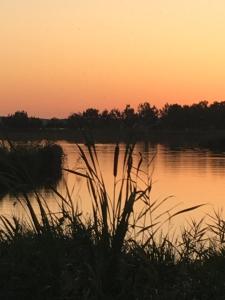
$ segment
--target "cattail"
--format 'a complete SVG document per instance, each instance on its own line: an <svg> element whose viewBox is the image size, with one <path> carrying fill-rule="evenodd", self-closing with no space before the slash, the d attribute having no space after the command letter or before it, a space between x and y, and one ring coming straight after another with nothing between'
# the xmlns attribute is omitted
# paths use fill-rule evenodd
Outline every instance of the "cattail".
<svg viewBox="0 0 225 300"><path fill-rule="evenodd" d="M117 176L118 166L119 152L119 144L117 144L115 148L114 155L114 167L113 172L115 178Z"/></svg>
<svg viewBox="0 0 225 300"><path fill-rule="evenodd" d="M143 161L143 158L141 153L139 153L140 157L137 169L137 176L138 174Z"/></svg>
<svg viewBox="0 0 225 300"><path fill-rule="evenodd" d="M128 161L127 168L128 177L130 177L130 175L132 168L133 162L132 153L129 153Z"/></svg>

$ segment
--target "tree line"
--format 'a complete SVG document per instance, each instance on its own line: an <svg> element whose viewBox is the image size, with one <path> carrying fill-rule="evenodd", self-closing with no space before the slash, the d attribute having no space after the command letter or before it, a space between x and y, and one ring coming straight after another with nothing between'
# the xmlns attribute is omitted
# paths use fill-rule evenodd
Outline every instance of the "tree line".
<svg viewBox="0 0 225 300"><path fill-rule="evenodd" d="M128 127L168 129L179 129L183 130L190 129L225 129L225 101L209 104L206 100L201 102L189 105L171 104L166 104L163 108L159 109L148 102L146 102L139 104L136 110L128 104L123 110L113 109L100 111L95 108L88 108L82 112L70 114L66 119L53 118L46 120L34 117L29 117L26 111L18 111L13 114L1 118L1 123L3 127L15 129L68 128L72 129L88 127L94 128L111 127L115 128Z"/></svg>

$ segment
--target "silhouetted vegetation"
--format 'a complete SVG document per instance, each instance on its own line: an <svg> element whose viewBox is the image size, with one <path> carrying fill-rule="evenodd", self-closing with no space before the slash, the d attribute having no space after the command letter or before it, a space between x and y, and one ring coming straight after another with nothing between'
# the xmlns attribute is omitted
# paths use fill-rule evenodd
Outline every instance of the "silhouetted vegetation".
<svg viewBox="0 0 225 300"><path fill-rule="evenodd" d="M8 218L0 216L1 227L0 236L0 298L4 300L69 299L97 299L154 299L223 299L225 291L224 278L225 255L224 240L224 221L221 215L216 213L210 217L208 224L201 220L197 222L191 221L189 225L181 230L181 236L173 237L173 233L161 231L164 224L179 215L192 211L202 205L184 209L177 211L173 209L162 212L163 205L166 200L160 201L151 199L151 178L144 176L141 167L143 162L142 155L137 165L133 165L133 145L127 145L125 153L121 158L119 144L115 148L112 173L114 177L114 192L111 199L104 183L104 175L99 167L95 146L87 143L86 150L79 146L80 155L84 164L82 169L65 170L79 177L86 179L89 189L92 208L89 219L85 218L76 206L76 202L68 192L67 196L62 196L57 190L53 189L59 204L58 213L51 213L41 195L37 194L37 202L41 213L35 212L26 193L21 200L25 203L29 219L22 221L16 217ZM140 177L144 187L138 186Z"/></svg>
<svg viewBox="0 0 225 300"><path fill-rule="evenodd" d="M193 104L189 106L185 105L182 106L177 104L169 105L165 105L161 112L161 120L162 126L174 129L225 129L225 102L215 102L210 105L205 101L204 101L197 104Z"/></svg>
<svg viewBox="0 0 225 300"><path fill-rule="evenodd" d="M32 117L28 117L28 116L27 112L23 111L18 111L11 115L10 115L6 117L2 117L2 124L7 128L11 128L15 130L22 129L29 129L40 128L42 127L42 123L40 119L38 118Z"/></svg>
<svg viewBox="0 0 225 300"><path fill-rule="evenodd" d="M128 126L137 127L176 129L225 129L225 101L221 102L215 102L210 104L206 101L202 101L191 105L167 104L161 109L159 109L147 102L139 104L136 110L129 105L126 105L125 109L121 111L117 109L99 111L98 109L93 108L89 108L82 112L72 114L66 119L61 119L53 118L49 120L43 120L39 118L29 117L27 113L23 111L18 111L11 115L2 118L1 123L7 128L20 129L39 128L80 128L84 127L99 128L103 126L112 127L124 127Z"/></svg>
<svg viewBox="0 0 225 300"><path fill-rule="evenodd" d="M80 142L84 142L83 135L84 131L92 132L97 142L126 142L128 137L132 135L136 140L141 141L145 140L154 143L159 143L198 147L206 147L217 151L221 150L224 151L225 129L225 101L210 104L205 101L190 105L166 104L161 110L147 102L139 104L136 110L128 104L122 111L116 109L100 111L94 108L89 108L81 112L71 114L68 118L64 119L55 118L49 119L44 119L29 117L27 113L23 111L18 111L14 114L0 119L0 134L3 139L6 137L12 140L43 140L41 139L56 140L65 139Z"/></svg>
<svg viewBox="0 0 225 300"><path fill-rule="evenodd" d="M36 190L38 188L48 188L52 185L56 185L62 176L63 152L61 146L54 144L47 143L39 144L32 143L22 144L22 145L4 141L0 148L0 195L3 195L7 193L14 194L22 193Z"/></svg>
<svg viewBox="0 0 225 300"><path fill-rule="evenodd" d="M148 127L156 124L159 118L159 113L155 106L151 106L148 102L140 104L137 111L128 104L122 112L117 109L113 109L109 111L104 109L101 113L97 109L91 108L86 110L82 113L77 114L77 113L71 115L68 119L68 126L71 128L86 127L97 128L101 128L102 126L106 126L109 128L133 127L140 126L146 126Z"/></svg>

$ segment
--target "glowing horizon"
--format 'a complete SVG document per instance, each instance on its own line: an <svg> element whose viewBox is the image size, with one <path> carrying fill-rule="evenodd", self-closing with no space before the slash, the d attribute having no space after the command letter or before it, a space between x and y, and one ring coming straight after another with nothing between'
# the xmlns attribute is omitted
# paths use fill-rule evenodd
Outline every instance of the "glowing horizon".
<svg viewBox="0 0 225 300"><path fill-rule="evenodd" d="M75 0L41 0L37 1L23 0L2 0L0 4L0 36L1 40L0 61L0 98L1 104L0 115L6 115L17 110L25 110L31 115L43 117L65 117L74 112L81 111L89 107L95 107L99 109L124 108L128 103L135 107L142 102L148 101L159 108L166 103L188 104L205 100L210 102L225 100L225 87L224 83L225 73L225 2L221 0L214 1L210 0L161 0L155 1L115 0L111 3L101 0Z"/></svg>

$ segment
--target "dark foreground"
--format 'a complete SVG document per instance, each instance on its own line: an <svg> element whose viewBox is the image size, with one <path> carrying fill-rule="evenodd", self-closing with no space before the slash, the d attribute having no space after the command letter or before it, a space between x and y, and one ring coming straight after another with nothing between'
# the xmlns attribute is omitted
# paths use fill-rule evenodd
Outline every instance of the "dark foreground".
<svg viewBox="0 0 225 300"><path fill-rule="evenodd" d="M200 244L183 251L183 256L176 261L173 250L169 242L157 245L150 244L145 248L141 245L137 245L135 242L125 245L118 258L117 265L113 264L114 258L111 249L103 249L101 245L96 243L91 228L84 229L74 225L72 237L44 233L40 236L30 233L18 236L7 242L1 242L0 247L0 298L4 300L61 299L172 299L224 299L225 289L225 256L223 247L217 251L213 248L203 251L199 249Z"/></svg>

